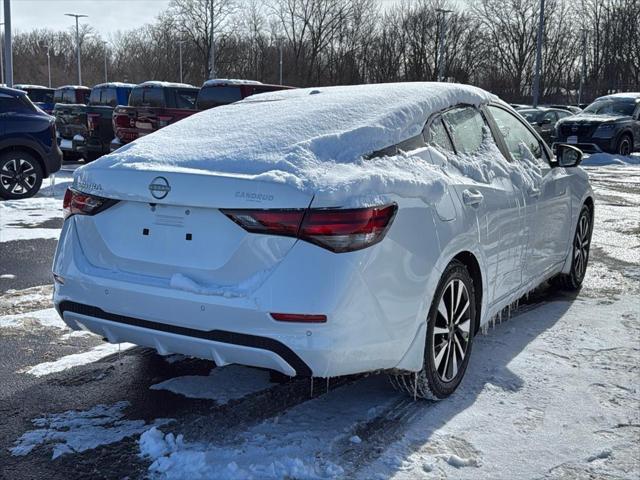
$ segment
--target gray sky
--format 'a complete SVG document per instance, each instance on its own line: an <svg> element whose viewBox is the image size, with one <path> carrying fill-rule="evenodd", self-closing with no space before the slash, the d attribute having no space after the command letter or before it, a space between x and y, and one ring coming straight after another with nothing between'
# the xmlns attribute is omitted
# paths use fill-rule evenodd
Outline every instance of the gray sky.
<svg viewBox="0 0 640 480"><path fill-rule="evenodd" d="M83 23L88 23L95 28L104 36L119 30L128 30L153 21L157 14L167 7L169 0L11 0L13 30L26 31L36 28L49 28L55 30L63 30L75 24L75 18L64 16L65 13L87 14L89 18L79 19ZM0 7L0 18L3 17L3 9Z"/></svg>

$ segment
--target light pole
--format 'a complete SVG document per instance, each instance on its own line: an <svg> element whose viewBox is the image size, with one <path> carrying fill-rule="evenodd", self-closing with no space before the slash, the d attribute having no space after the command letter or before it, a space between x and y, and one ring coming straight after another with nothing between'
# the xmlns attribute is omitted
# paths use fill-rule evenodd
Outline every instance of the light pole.
<svg viewBox="0 0 640 480"><path fill-rule="evenodd" d="M50 45L46 45L47 51L47 56L48 76L48 87L51 88L51 72L50 53Z"/></svg>
<svg viewBox="0 0 640 480"><path fill-rule="evenodd" d="M452 10L438 8L434 10L441 15L440 30L439 48L438 59L438 75L437 79L440 83L444 78L444 68L445 64L444 59L445 50L444 46L445 42L446 15L446 14L450 12L451 14Z"/></svg>
<svg viewBox="0 0 640 480"><path fill-rule="evenodd" d="M179 39L178 43L179 47L179 73L180 83L183 83L183 45L184 41Z"/></svg>
<svg viewBox="0 0 640 480"><path fill-rule="evenodd" d="M533 87L533 107L536 108L538 104L540 93L539 91L540 87L540 73L542 58L542 40L544 29L544 6L545 0L540 0L540 15L538 29L537 41L536 56L535 71Z"/></svg>
<svg viewBox="0 0 640 480"><path fill-rule="evenodd" d="M13 87L13 74L12 51L11 13L10 0L4 0L4 37L5 41L4 43L5 53L4 57L5 63L5 76L4 80L8 87Z"/></svg>
<svg viewBox="0 0 640 480"><path fill-rule="evenodd" d="M215 53L214 30L214 0L209 0L210 14L210 41L211 45L210 56L210 67L209 78L216 78L215 65Z"/></svg>
<svg viewBox="0 0 640 480"><path fill-rule="evenodd" d="M104 53L104 71L105 83L109 82L108 81L108 71L107 73L108 57L107 59L108 52L107 48L108 42L103 40L102 45L103 43Z"/></svg>
<svg viewBox="0 0 640 480"><path fill-rule="evenodd" d="M65 16L75 17L76 25L76 41L77 59L78 81L78 85L82 85L81 66L81 54L80 50L79 29L79 18L88 17L88 15L80 14L76 14L66 13Z"/></svg>
<svg viewBox="0 0 640 480"><path fill-rule="evenodd" d="M283 83L283 43L282 39L280 39L279 46L279 84L282 85Z"/></svg>

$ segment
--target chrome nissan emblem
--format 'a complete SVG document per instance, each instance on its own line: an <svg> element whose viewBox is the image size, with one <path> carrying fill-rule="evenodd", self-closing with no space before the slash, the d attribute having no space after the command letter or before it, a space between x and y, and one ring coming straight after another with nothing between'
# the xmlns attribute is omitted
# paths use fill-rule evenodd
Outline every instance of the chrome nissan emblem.
<svg viewBox="0 0 640 480"><path fill-rule="evenodd" d="M157 199L162 199L166 197L171 189L170 185L166 178L160 176L155 178L154 178L148 187L153 197Z"/></svg>

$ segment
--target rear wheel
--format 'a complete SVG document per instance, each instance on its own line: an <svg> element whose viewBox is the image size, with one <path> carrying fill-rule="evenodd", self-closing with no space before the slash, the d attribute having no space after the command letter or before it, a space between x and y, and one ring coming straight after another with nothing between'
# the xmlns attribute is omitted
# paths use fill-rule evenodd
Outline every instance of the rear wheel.
<svg viewBox="0 0 640 480"><path fill-rule="evenodd" d="M631 155L632 151L633 142L631 136L625 133L620 139L617 146L616 151L619 155L627 156Z"/></svg>
<svg viewBox="0 0 640 480"><path fill-rule="evenodd" d="M588 263L592 230L592 217L590 209L587 205L583 205L577 224L573 241L571 270L569 274L562 274L557 276L554 280L556 284L562 288L569 290L578 290L581 288L585 275Z"/></svg>
<svg viewBox="0 0 640 480"><path fill-rule="evenodd" d="M428 321L423 366L422 370L416 373L411 372L391 375L391 382L398 389L418 398L437 400L445 398L455 391L463 377L468 364L472 346L476 314L475 296L473 281L466 267L458 261L452 261L444 272L434 296L427 320Z"/></svg>
<svg viewBox="0 0 640 480"><path fill-rule="evenodd" d="M0 156L0 198L7 199L19 199L31 197L37 193L40 188L43 177L42 169L39 163L33 156L26 152L17 150L18 151L10 151Z"/></svg>

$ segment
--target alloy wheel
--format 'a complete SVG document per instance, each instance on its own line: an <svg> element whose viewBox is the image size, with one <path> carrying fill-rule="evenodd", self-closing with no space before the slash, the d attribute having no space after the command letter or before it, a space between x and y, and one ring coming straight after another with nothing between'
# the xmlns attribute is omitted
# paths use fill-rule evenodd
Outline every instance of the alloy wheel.
<svg viewBox="0 0 640 480"><path fill-rule="evenodd" d="M471 322L470 301L468 289L460 279L452 279L445 288L439 302L433 331L431 351L435 368L440 379L444 382L449 382L455 379L468 351Z"/></svg>
<svg viewBox="0 0 640 480"><path fill-rule="evenodd" d="M18 158L7 161L2 167L0 171L0 184L9 194L21 195L26 193L34 187L37 181L37 174L36 170L30 162L26 160Z"/></svg>
<svg viewBox="0 0 640 480"><path fill-rule="evenodd" d="M586 271L589 253L590 239L590 220L587 212L584 212L581 216L579 220L574 241L574 267L575 275L578 280L582 280Z"/></svg>
<svg viewBox="0 0 640 480"><path fill-rule="evenodd" d="M619 149L619 154L623 156L629 156L631 153L631 144L628 138L626 137L621 141Z"/></svg>

